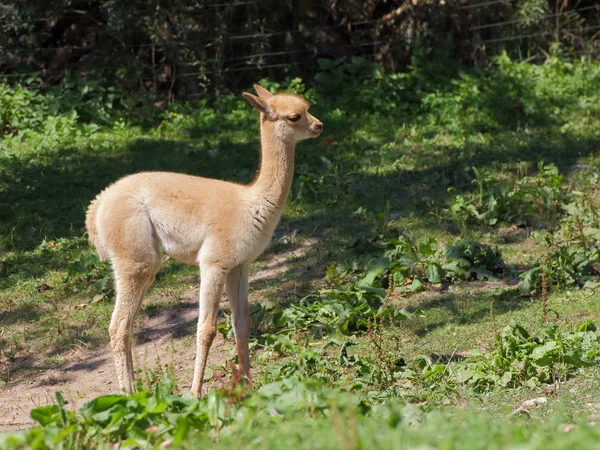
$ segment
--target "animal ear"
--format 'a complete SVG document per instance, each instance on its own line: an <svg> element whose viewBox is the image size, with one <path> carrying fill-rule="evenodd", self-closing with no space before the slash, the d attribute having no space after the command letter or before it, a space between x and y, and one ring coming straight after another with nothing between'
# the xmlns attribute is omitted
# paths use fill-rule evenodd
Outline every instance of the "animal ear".
<svg viewBox="0 0 600 450"><path fill-rule="evenodd" d="M260 98L250 93L245 92L241 93L248 103L260 112L264 114L266 118L270 121L277 121L278 117L268 104Z"/></svg>
<svg viewBox="0 0 600 450"><path fill-rule="evenodd" d="M266 89L257 84L254 84L254 88L256 91L260 99L267 100L273 96L273 94L271 93Z"/></svg>

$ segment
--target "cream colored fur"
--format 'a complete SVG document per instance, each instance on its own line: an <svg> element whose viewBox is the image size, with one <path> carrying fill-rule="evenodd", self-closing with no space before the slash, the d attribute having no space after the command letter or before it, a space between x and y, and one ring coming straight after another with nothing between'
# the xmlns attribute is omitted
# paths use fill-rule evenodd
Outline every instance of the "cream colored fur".
<svg viewBox="0 0 600 450"><path fill-rule="evenodd" d="M116 302L109 329L120 389L133 390L133 363L131 350L134 320L147 290L154 280L161 263L161 251L179 260L199 266L201 275L197 345L192 391L196 396L200 396L208 353L216 333L217 314L224 284L231 307L232 321L239 357L240 370L250 379L249 351L248 346L250 323L248 304L248 273L250 263L261 254L270 241L288 196L294 171L294 150L297 142L320 135L323 123L308 113L308 104L300 97L289 94L272 94L255 84L258 97L244 92L245 99L260 112L261 166L256 179L249 185L245 185L175 173L159 172L144 172L122 178L99 194L87 211L86 224L90 239L95 246L100 257L111 261L115 276Z"/></svg>

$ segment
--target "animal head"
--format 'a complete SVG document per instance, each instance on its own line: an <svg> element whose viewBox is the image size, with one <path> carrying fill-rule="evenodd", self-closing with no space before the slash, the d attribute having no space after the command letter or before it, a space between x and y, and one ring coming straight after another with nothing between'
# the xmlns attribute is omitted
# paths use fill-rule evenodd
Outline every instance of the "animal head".
<svg viewBox="0 0 600 450"><path fill-rule="evenodd" d="M295 94L287 94L283 93L273 94L264 88L255 84L254 87L258 96L245 92L242 94L247 101L251 105L261 113L261 120L275 123L276 134L284 140L296 142L306 139L319 136L323 128L323 123L313 116L308 112L309 106L305 99Z"/></svg>

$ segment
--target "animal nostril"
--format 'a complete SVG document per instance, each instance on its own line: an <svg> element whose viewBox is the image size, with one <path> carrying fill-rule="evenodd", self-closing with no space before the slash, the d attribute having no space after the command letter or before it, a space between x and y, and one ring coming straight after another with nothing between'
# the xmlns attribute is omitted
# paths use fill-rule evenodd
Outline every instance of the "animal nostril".
<svg viewBox="0 0 600 450"><path fill-rule="evenodd" d="M315 123L314 126L315 130L320 131L323 129L323 124L321 123Z"/></svg>

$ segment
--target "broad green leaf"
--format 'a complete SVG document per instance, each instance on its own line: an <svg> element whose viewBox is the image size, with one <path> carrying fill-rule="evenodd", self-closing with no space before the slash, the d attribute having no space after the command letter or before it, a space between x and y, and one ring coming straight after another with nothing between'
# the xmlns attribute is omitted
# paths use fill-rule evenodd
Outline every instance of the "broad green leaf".
<svg viewBox="0 0 600 450"><path fill-rule="evenodd" d="M80 413L85 417L89 417L93 414L107 410L117 403L125 404L127 400L127 397L123 395L105 395L92 400L83 405L80 409Z"/></svg>
<svg viewBox="0 0 600 450"><path fill-rule="evenodd" d="M370 262L368 266L365 274L362 278L358 280L357 285L362 287L371 286L373 285L377 277L381 275L383 272L389 268L390 263L389 259L385 258L380 258Z"/></svg>
<svg viewBox="0 0 600 450"><path fill-rule="evenodd" d="M427 278L429 282L434 283L441 283L442 279L441 274L441 270L439 266L434 264L432 264L427 267Z"/></svg>
<svg viewBox="0 0 600 450"><path fill-rule="evenodd" d="M31 417L38 422L43 426L47 426L53 423L58 424L61 420L60 414L60 410L58 405L46 405L48 406L43 406L32 409L30 413Z"/></svg>

